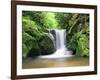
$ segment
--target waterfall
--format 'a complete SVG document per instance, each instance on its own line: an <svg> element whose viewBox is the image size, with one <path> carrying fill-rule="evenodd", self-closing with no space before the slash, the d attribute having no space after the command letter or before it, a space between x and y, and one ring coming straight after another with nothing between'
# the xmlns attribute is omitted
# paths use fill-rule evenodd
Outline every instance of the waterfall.
<svg viewBox="0 0 100 80"><path fill-rule="evenodd" d="M61 30L55 29L55 35L56 35L55 40L53 36L52 38L53 42L55 46L56 51L52 54L50 55L40 56L43 58L59 58L68 57L72 56L72 51L69 51L66 46L67 42L66 44L66 30L64 29ZM50 35L54 36L53 35L53 34L50 33Z"/></svg>
<svg viewBox="0 0 100 80"><path fill-rule="evenodd" d="M55 30L56 34L56 50L61 49L65 49L66 47L66 42L65 44L66 40L66 31L64 30Z"/></svg>

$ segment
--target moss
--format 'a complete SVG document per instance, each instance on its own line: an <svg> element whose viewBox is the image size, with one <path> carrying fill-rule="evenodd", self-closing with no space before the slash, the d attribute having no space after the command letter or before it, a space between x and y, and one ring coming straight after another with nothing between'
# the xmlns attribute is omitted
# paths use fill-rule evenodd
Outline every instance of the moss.
<svg viewBox="0 0 100 80"><path fill-rule="evenodd" d="M48 34L44 34L46 35L42 35L39 41L39 45L41 50L42 55L52 54L55 50L53 42L50 38L50 35Z"/></svg>
<svg viewBox="0 0 100 80"><path fill-rule="evenodd" d="M35 38L30 35L24 32L23 32L23 39L22 39L22 43L24 44L22 45L23 48L22 48L23 50L22 51L24 51L22 52L23 53L23 57L26 57L29 56L33 54L34 55L35 54L36 55L36 53L37 53L37 56L40 53L40 48L39 49L38 43ZM37 52L36 52L37 51Z"/></svg>
<svg viewBox="0 0 100 80"><path fill-rule="evenodd" d="M79 56L89 56L89 39L87 35L86 37L86 34L81 33L83 32L79 32L75 34L74 34L72 38L71 39L70 44L69 42L68 48L74 51L76 51L76 55Z"/></svg>

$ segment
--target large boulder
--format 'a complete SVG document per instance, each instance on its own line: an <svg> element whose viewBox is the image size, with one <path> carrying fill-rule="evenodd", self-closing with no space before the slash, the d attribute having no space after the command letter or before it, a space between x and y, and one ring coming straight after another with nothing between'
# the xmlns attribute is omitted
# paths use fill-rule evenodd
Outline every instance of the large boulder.
<svg viewBox="0 0 100 80"><path fill-rule="evenodd" d="M45 34L40 37L39 44L41 51L41 55L47 55L52 54L55 50L54 44L52 40L50 35L49 34L48 32L47 34Z"/></svg>

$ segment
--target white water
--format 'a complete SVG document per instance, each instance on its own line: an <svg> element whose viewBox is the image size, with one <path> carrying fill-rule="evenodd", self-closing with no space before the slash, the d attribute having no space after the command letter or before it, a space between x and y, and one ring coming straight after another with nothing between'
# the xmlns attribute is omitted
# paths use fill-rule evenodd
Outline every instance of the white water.
<svg viewBox="0 0 100 80"><path fill-rule="evenodd" d="M65 49L66 47L65 43L66 41L65 36L66 38L66 31L64 30L55 30L56 34L56 50L61 49Z"/></svg>
<svg viewBox="0 0 100 80"><path fill-rule="evenodd" d="M41 56L42 58L63 58L63 57L70 57L70 56L73 56L71 55L72 54L72 51L68 51L66 47L66 30L65 29L59 30L58 29L55 29L55 33L56 33L56 39L54 39L54 36L52 40L53 40L53 43L54 43L56 50L53 54L50 55ZM50 33L50 35L53 35ZM55 40L55 41L54 40Z"/></svg>

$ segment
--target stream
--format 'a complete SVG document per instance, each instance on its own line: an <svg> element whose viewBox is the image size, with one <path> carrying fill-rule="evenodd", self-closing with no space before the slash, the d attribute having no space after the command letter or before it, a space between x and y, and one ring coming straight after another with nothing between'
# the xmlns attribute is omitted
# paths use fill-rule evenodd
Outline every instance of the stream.
<svg viewBox="0 0 100 80"><path fill-rule="evenodd" d="M54 59L56 58L51 59L47 58L49 59L42 58L38 58L32 59L34 58L28 58L24 60L23 60L22 64L22 68L24 69L35 68L43 68L56 67L73 67L77 66L75 67L80 66L89 66L89 57L79 57L74 56L65 58L60 58Z"/></svg>

